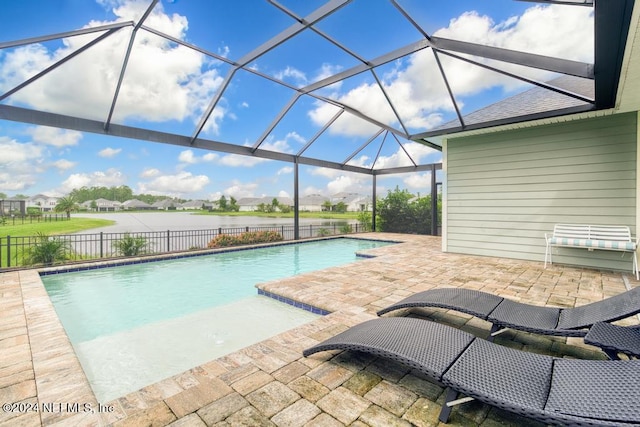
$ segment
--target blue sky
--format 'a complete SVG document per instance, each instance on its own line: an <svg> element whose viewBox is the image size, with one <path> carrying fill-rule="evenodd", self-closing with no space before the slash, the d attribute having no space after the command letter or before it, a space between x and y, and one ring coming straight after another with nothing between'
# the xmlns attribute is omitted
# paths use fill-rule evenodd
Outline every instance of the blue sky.
<svg viewBox="0 0 640 427"><path fill-rule="evenodd" d="M293 195L292 164L214 152L10 122L0 121L0 193L33 195L39 193L61 195L81 186L129 185L136 193L163 194L191 199L216 199L223 195L235 197ZM592 62L592 26L584 24L591 18L589 8L545 5L507 0L426 2L422 0L400 0L400 4L428 34L587 62ZM113 117L115 123L190 136L230 70L229 65L141 30L137 35ZM161 0L144 25L226 58L238 60L295 23L293 18L266 1ZM397 108L397 117L386 104L372 73L363 73L319 90L317 94L359 109L385 124L400 129L398 115L411 134L427 130L456 118L454 112L432 57L421 52L380 66L375 71ZM1 103L104 121L109 110L131 30L128 26L7 98ZM10 41L131 20L137 22L150 0L25 0L3 3L0 19L0 42ZM227 143L252 146L291 98L294 91L242 69L234 74L200 136ZM317 28L367 61L421 39L421 34L386 0L354 0L317 24ZM250 68L300 88L360 63L357 59L308 30L248 63ZM95 38L95 34L0 50L0 93L4 93ZM528 88L520 82L446 57L441 59L464 114ZM336 107L304 95L264 140L261 149L296 154L336 112ZM304 154L341 163L377 130L370 123L344 113ZM315 167L300 166L300 193L331 195L343 191L370 194L372 177ZM349 162L354 165L382 167L403 166L411 164L395 140L381 136ZM428 172L378 177L378 195L397 186L425 194L431 181ZM441 153L404 139L402 145L420 165L441 161ZM298 16L306 16L325 2L313 0L284 0L279 3ZM543 80L554 76L538 72L530 77ZM504 69L517 73L525 72L513 65Z"/></svg>

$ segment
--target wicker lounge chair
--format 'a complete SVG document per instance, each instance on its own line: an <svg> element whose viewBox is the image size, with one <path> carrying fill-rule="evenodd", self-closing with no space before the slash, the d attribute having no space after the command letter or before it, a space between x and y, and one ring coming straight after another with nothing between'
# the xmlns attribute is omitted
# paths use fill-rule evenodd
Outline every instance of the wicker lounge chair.
<svg viewBox="0 0 640 427"><path fill-rule="evenodd" d="M584 337L591 326L597 322L612 322L640 313L640 286L631 290L597 302L573 308L542 307L517 302L481 291L459 288L437 288L414 294L390 306L378 311L378 315L405 308L420 307L434 307L454 310L473 315L494 324L491 331L492 336L496 335L501 329L508 328L540 334L573 337Z"/></svg>
<svg viewBox="0 0 640 427"><path fill-rule="evenodd" d="M619 326L604 322L600 322L593 325L587 334L584 338L585 343L600 347L608 356L612 360L619 360L619 354L623 354L630 358L640 358L640 325L630 326Z"/></svg>
<svg viewBox="0 0 640 427"><path fill-rule="evenodd" d="M414 368L436 382L448 387L446 402L440 413L440 421L447 422L452 406L473 399L546 423L565 425L612 426L625 426L640 425L640 375L640 360L588 360L566 359L525 352L497 345L450 326L413 318L380 318L361 323L303 352L305 356L328 350L347 350L364 352L391 359ZM459 392L468 398L458 399Z"/></svg>

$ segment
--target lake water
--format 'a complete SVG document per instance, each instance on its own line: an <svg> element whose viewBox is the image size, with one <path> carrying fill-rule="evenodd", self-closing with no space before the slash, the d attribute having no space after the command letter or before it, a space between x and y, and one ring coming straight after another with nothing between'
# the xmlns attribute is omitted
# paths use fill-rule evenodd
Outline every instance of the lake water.
<svg viewBox="0 0 640 427"><path fill-rule="evenodd" d="M120 213L111 213L91 214L85 213L73 214L74 217L96 218L117 221L114 225L87 230L83 233L94 233L98 232L113 233L176 230L199 230L253 226L271 226L294 225L293 218L267 218L261 217L239 216L200 215L190 212L122 212ZM300 225L320 225L324 226L343 225L349 223L357 223L357 220L333 220L314 218L300 218Z"/></svg>

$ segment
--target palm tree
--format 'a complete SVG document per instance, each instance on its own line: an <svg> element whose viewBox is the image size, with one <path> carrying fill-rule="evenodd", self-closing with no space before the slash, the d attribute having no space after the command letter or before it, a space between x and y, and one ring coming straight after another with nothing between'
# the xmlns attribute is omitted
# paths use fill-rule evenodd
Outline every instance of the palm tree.
<svg viewBox="0 0 640 427"><path fill-rule="evenodd" d="M77 210L78 208L75 197L70 195L70 196L60 198L57 203L54 209L55 212L67 212L67 218L70 219L71 211Z"/></svg>

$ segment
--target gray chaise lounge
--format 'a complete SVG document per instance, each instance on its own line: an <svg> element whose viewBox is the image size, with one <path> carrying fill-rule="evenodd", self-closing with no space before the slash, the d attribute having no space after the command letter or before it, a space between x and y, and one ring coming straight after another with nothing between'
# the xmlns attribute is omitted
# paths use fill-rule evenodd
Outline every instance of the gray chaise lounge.
<svg viewBox="0 0 640 427"><path fill-rule="evenodd" d="M416 369L435 381L450 388L440 415L441 422L447 422L451 409L450 405L455 403L459 393L496 407L547 423L563 425L596 426L640 426L640 360L588 360L566 359L525 352L497 345L446 325L418 319L401 317L374 319L355 326L303 352L306 357L318 352L330 350L343 350L360 351L395 360Z"/></svg>
<svg viewBox="0 0 640 427"><path fill-rule="evenodd" d="M508 328L540 334L561 336L584 337L591 326L597 322L612 322L640 313L640 286L629 291L594 303L572 308L544 307L521 303L480 291L461 288L437 288L414 294L377 312L379 316L398 309L418 307L432 307L450 309L473 315L494 324L491 331L493 336L501 329Z"/></svg>

